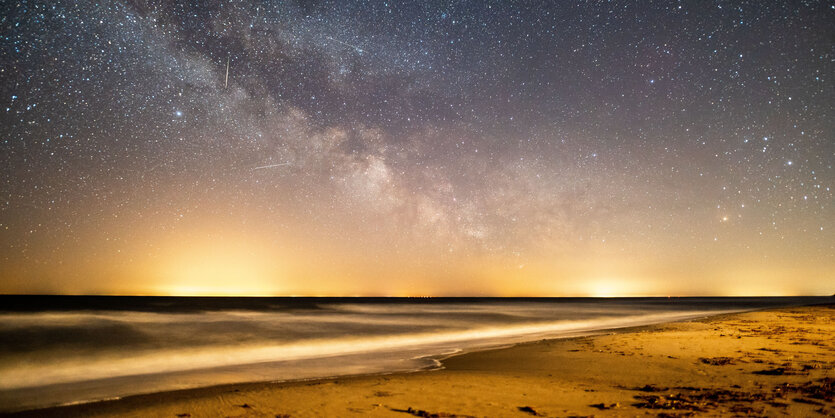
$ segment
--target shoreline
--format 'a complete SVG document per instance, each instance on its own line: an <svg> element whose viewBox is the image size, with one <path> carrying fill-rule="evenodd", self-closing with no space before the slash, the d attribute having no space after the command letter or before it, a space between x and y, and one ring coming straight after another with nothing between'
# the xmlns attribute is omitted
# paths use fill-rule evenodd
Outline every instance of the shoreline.
<svg viewBox="0 0 835 418"><path fill-rule="evenodd" d="M440 371L445 369L443 362L456 357L482 352L507 349L522 345L555 340L568 340L610 334L616 332L630 332L644 328L649 328L668 323L693 320L697 318L670 321L662 323L610 328L591 331L579 331L563 336L494 345L465 350L460 349L453 353L446 353L416 357L409 360L428 360L435 364L409 370L400 370L366 373L323 376L282 380L269 380L247 381L151 392L112 397L103 399L85 400L6 412L0 411L0 417L13 416L25 416L42 412L47 413L53 410L62 410L70 408L101 405L130 399L185 394L200 394L204 392L224 392L231 388L237 389L275 385L283 385L306 384L313 382L356 379ZM730 313L720 313L708 317L726 315Z"/></svg>
<svg viewBox="0 0 835 418"><path fill-rule="evenodd" d="M0 396L18 391L18 397L24 396L30 399L49 399L52 394L66 399L61 401L57 400L50 403L42 402L4 410L0 410L2 414L67 407L117 400L140 395L196 390L233 385L254 384L272 384L313 381L317 380L350 377L373 376L428 371L442 368L440 362L450 357L469 353L508 348L518 345L535 341L557 339L567 339L598 335L619 331L624 331L667 323L698 319L741 312L756 308L725 310L684 311L664 314L661 318L648 313L643 315L629 316L618 319L607 319L609 327L599 328L599 319L582 320L596 325L589 326L570 327L562 330L561 323L542 322L527 324L521 328L527 328L528 333L510 334L501 338L484 338L474 344L465 340L460 341L463 345L452 350L448 350L411 357L405 356L400 359L402 365L384 364L371 365L370 370L352 372L340 371L331 374L311 373L307 376L280 378L242 379L237 381L227 379L223 381L177 387L155 387L154 382L160 379L177 379L177 372L144 375L150 380L135 380L133 387L146 389L124 389L130 387L119 381L114 383L124 388L109 393L86 398L77 393L74 399L62 395L62 391L74 391L75 388L64 383L57 383L63 387L55 389L50 386L12 389L12 392L0 392ZM268 362L241 365L251 369L266 368L275 369L275 362ZM209 373L222 373L228 369L224 366L217 368L202 369ZM346 353L333 358L349 357L364 353ZM117 376L112 379L132 378L132 376ZM531 333L530 329L541 329ZM101 382L90 381L101 386ZM390 354L385 349L382 354ZM560 331L553 330L555 325ZM89 382L78 382L84 384Z"/></svg>
<svg viewBox="0 0 835 418"><path fill-rule="evenodd" d="M534 337L521 335L515 337L515 341L496 342L474 347L456 349L454 352L425 355L407 359L411 361L424 361L432 363L422 367L350 374L341 374L283 379L230 382L167 390L158 390L87 400L82 400L8 411L0 411L0 417L10 415L34 413L42 411L108 403L138 397L180 393L199 393L204 390L221 389L231 387L275 385L301 383L354 378L373 377L437 371L444 369L443 362L454 357L488 351L507 349L526 344L555 340L567 340L619 333L627 333L671 323L697 320L771 308L754 308L749 310L706 312L695 313L662 321L636 325L626 325L597 329L582 329L566 331L558 335L538 336ZM248 366L256 366L261 363L256 363Z"/></svg>
<svg viewBox="0 0 835 418"><path fill-rule="evenodd" d="M232 406L231 411L253 413L256 405L264 405L265 395L283 392L316 392L320 386L340 386L351 391L372 383L382 385L395 380L400 385L423 387L435 380L448 378L450 374L472 373L494 375L506 380L508 374L517 374L522 368L528 368L523 364L531 359L529 351L540 351L545 347L554 347L562 355L577 353L594 356L596 351L587 349L609 340L635 339L645 334L654 335L668 333L701 324L720 324L736 321L757 322L746 318L759 315L785 315L785 312L803 311L822 313L828 327L833 327L832 320L835 304L757 309L743 312L725 313L656 324L643 325L597 330L577 335L528 341L444 355L425 357L441 364L436 367L430 366L419 370L322 377L284 381L264 381L226 384L126 396L121 398L34 409L0 414L0 416L107 416L115 415L140 416L150 413L159 416L163 410L190 408L196 412L172 413L181 416L211 416L223 405ZM364 414L394 416L418 415L429 410L410 406L403 408L372 403L373 408L360 412ZM832 377L831 369L835 361L835 349L831 342L824 346L828 351L820 368L827 379ZM293 410L291 414L276 414L276 416L314 416L324 409L293 408L292 403L282 402L284 410ZM586 409L591 408L599 414L611 409L619 409L616 413L625 413L621 402L586 403ZM254 395L260 401L244 402L236 406L217 401L226 396ZM485 415L512 415L526 412L524 404L515 410L506 408L500 413L492 412ZM448 416L480 416L466 411L442 412ZM497 363L495 357L501 357L509 352L518 360ZM618 357L634 357L637 353L621 350L614 350ZM377 391L375 397L384 399L390 397L390 391ZM333 411L340 415L357 413L361 411L348 409ZM832 411L831 397L829 402L822 405L803 404L807 406L818 406ZM460 391L455 398L465 398L476 394ZM585 388L584 393L597 393L602 392L595 388ZM565 405L577 404L569 399L563 399ZM534 411L546 410L541 406L537 408L526 406ZM660 387L648 382L645 387ZM536 382L522 382L523 387ZM327 408L328 402L318 405ZM579 345L585 349L570 348ZM670 354L669 359L678 359ZM732 359L728 364L736 364ZM785 328L784 324L775 326ZM627 368L634 369L635 364ZM471 380L473 376L464 376ZM818 341L817 345L826 344Z"/></svg>

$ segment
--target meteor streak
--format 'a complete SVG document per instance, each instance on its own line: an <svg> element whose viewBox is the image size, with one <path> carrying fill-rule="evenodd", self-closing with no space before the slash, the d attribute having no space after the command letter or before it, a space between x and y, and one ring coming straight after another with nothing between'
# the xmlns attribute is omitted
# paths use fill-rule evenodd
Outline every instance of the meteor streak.
<svg viewBox="0 0 835 418"><path fill-rule="evenodd" d="M230 57L227 57L226 75L225 78L225 88L228 88L228 79L229 73Z"/></svg>
<svg viewBox="0 0 835 418"><path fill-rule="evenodd" d="M341 44L349 47L355 50L359 53L361 54L365 51L363 49L359 47L345 42L331 37L330 36L326 36L326 38L330 40Z"/></svg>
<svg viewBox="0 0 835 418"><path fill-rule="evenodd" d="M252 168L252 171L263 169L272 168L277 167L290 165L290 162L285 162L283 163L273 164L256 167Z"/></svg>

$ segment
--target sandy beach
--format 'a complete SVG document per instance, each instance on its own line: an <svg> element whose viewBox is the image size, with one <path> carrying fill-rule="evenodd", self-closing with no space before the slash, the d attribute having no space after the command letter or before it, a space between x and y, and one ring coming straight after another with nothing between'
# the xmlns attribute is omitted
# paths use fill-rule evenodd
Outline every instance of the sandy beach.
<svg viewBox="0 0 835 418"><path fill-rule="evenodd" d="M443 359L443 369L404 374L350 377L299 382L241 384L137 396L111 401L24 412L15 416L42 416L209 417L220 416L245 417L368 416L408 417L481 416L689 416L693 415L822 416L835 414L833 399L833 367L835 363L835 305L790 308L717 316L699 320L612 331L597 336L531 342L507 348L465 354Z"/></svg>

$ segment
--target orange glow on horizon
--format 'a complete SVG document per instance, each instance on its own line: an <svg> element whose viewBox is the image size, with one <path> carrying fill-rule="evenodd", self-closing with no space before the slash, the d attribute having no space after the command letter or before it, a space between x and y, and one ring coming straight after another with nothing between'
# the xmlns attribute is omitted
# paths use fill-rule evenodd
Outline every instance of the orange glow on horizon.
<svg viewBox="0 0 835 418"><path fill-rule="evenodd" d="M94 258L79 248L73 263L60 266L39 266L42 277L55 277L54 281L32 291L25 280L5 280L3 293L34 293L189 296L360 296L405 297L480 296L516 297L610 297L829 295L833 293L824 280L831 272L825 265L800 268L790 262L772 263L766 268L758 267L755 261L724 262L715 266L694 266L688 269L666 267L653 256L637 253L629 257L597 251L544 261L486 254L438 252L430 248L400 252L385 242L366 247L322 245L322 241L286 233L275 239L276 233L237 224L224 224L211 216L183 225L176 230L142 236L139 244L108 253L99 250ZM14 277L14 268L5 270L6 277ZM810 277L809 281L786 279L791 277Z"/></svg>

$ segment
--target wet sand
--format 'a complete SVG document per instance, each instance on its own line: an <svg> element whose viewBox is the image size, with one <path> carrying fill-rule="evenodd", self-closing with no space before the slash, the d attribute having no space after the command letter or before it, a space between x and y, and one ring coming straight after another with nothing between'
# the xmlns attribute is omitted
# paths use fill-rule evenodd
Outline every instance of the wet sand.
<svg viewBox="0 0 835 418"><path fill-rule="evenodd" d="M667 416L833 416L833 371L835 356L835 304L733 314L699 320L620 330L592 337L538 341L501 349L465 354L443 360L444 370L377 376L365 376L286 383L253 383L135 396L119 400L26 412L19 416L213 417L218 416L243 417L370 416L408 417L455 416Z"/></svg>

